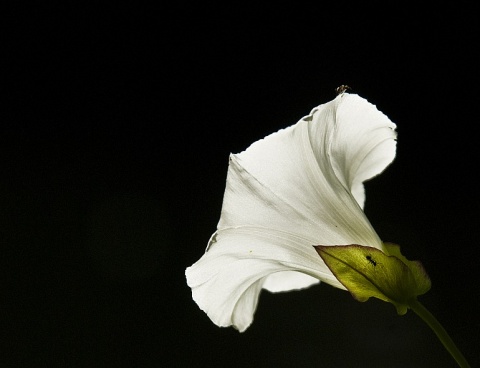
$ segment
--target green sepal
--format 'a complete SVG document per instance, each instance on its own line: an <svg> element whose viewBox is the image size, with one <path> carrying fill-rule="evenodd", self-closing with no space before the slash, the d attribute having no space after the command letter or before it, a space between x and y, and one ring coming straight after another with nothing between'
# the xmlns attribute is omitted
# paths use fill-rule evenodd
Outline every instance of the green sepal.
<svg viewBox="0 0 480 368"><path fill-rule="evenodd" d="M357 244L338 246L314 246L322 259L342 285L349 291L356 300L363 302L373 297L389 302L395 305L398 314L402 315L406 313L409 306L409 301L428 291L431 286L430 280L422 265L419 261L409 261L401 254L399 245L384 243L387 254L376 248Z"/></svg>

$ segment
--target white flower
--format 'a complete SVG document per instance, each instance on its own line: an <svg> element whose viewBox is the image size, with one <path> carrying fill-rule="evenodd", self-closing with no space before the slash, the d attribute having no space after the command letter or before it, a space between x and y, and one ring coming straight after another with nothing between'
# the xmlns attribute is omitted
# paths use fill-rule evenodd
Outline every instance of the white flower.
<svg viewBox="0 0 480 368"><path fill-rule="evenodd" d="M373 105L357 95L342 93L330 102L316 107L296 124L256 142L241 154L231 154L221 216L217 230L211 237L204 255L186 271L187 284L191 287L193 299L217 326L233 326L243 333L252 322L261 289L277 292L305 288L320 280L338 288L346 289L334 276L315 250L314 245L336 245L359 244L384 250L382 243L363 212L365 198L363 182L381 173L394 160L396 148L396 126Z"/></svg>

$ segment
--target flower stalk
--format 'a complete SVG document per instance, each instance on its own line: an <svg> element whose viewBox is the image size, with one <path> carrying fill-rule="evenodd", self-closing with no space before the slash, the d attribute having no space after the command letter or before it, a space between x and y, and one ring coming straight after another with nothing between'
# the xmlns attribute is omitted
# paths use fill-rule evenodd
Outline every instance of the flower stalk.
<svg viewBox="0 0 480 368"><path fill-rule="evenodd" d="M447 332L435 317L419 302L415 299L412 299L409 304L409 308L413 310L433 331L437 336L447 350L455 360L461 368L470 368L469 364L463 355L457 347Z"/></svg>
<svg viewBox="0 0 480 368"><path fill-rule="evenodd" d="M317 252L337 278L357 301L366 302L371 296L393 304L396 308L399 315L404 315L410 308L430 326L444 346L461 368L466 368L470 366L446 331L438 321L422 304L417 301L417 296L424 294L430 289L431 284L430 279L422 265L419 261L411 261L402 255L399 246L391 243L384 243L385 252L371 247L357 245L337 246L315 246Z"/></svg>

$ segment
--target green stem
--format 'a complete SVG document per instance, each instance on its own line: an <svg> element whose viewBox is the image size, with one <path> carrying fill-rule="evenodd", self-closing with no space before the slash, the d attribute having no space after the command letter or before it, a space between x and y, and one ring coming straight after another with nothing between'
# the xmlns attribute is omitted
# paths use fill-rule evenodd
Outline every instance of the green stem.
<svg viewBox="0 0 480 368"><path fill-rule="evenodd" d="M465 368L470 368L469 364L464 357L446 331L443 327L433 315L420 303L416 299L409 302L409 306L412 310L426 322L435 333L444 346L451 355L456 361L460 367Z"/></svg>

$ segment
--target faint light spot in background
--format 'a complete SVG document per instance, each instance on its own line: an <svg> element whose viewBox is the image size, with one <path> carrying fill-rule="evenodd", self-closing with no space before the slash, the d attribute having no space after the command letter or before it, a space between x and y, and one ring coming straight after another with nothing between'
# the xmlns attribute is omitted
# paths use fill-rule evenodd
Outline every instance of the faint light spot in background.
<svg viewBox="0 0 480 368"><path fill-rule="evenodd" d="M170 230L165 209L161 203L153 199L139 195L121 195L109 199L103 202L93 211L87 231L87 242L94 264L103 275L114 280L131 280L147 278L158 272L162 272L167 264L170 242Z"/></svg>

